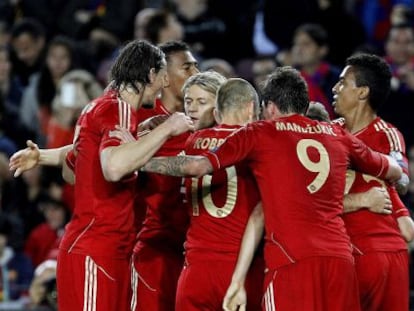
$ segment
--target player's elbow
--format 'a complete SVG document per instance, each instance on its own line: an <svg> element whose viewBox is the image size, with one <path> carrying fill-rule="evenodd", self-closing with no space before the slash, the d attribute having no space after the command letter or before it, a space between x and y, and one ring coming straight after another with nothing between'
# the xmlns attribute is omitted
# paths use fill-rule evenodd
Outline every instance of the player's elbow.
<svg viewBox="0 0 414 311"><path fill-rule="evenodd" d="M414 229L412 228L408 230L406 230L402 232L401 233L405 241L408 243L412 242L414 239Z"/></svg>
<svg viewBox="0 0 414 311"><path fill-rule="evenodd" d="M400 231L400 232L404 239L407 243L412 242L414 239L414 222L410 216L402 216L397 219L398 224Z"/></svg>
<svg viewBox="0 0 414 311"><path fill-rule="evenodd" d="M127 161L123 160L118 156L117 158L113 147L105 148L101 153L100 157L101 163L101 167L104 179L109 182L117 182L121 180L125 176L133 171L132 167L130 167L131 164Z"/></svg>
<svg viewBox="0 0 414 311"><path fill-rule="evenodd" d="M121 180L125 175L123 167L121 165L111 164L113 165L108 165L102 169L105 180L109 182L117 182Z"/></svg>
<svg viewBox="0 0 414 311"><path fill-rule="evenodd" d="M75 176L73 172L73 171L68 168L63 168L62 173L63 180L67 183L71 185L74 185L75 183Z"/></svg>

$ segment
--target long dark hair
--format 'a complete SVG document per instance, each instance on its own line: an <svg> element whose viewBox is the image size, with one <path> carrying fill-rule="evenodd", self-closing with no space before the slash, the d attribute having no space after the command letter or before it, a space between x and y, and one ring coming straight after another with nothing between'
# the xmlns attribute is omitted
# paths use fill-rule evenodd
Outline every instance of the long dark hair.
<svg viewBox="0 0 414 311"><path fill-rule="evenodd" d="M139 83L143 86L150 83L149 76L150 71L153 67L156 73L165 66L165 54L157 47L144 40L135 40L128 43L121 51L119 55L116 59L110 71L110 78L112 82L111 88L118 89L123 85L133 87L138 93L139 90L135 83Z"/></svg>

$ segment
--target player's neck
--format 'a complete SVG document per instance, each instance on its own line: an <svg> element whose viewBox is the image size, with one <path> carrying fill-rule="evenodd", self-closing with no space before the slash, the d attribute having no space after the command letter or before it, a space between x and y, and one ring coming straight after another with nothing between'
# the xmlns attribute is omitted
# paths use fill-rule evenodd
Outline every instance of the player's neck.
<svg viewBox="0 0 414 311"><path fill-rule="evenodd" d="M183 99L178 97L174 94L170 92L163 90L161 97L161 100L164 106L170 113L179 112L183 112L184 110L183 103Z"/></svg>
<svg viewBox="0 0 414 311"><path fill-rule="evenodd" d="M143 99L142 92L138 94L135 90L133 91L132 91L128 89L121 89L119 93L120 98L128 104L131 105L134 110L139 109L137 108L141 106L142 99Z"/></svg>
<svg viewBox="0 0 414 311"><path fill-rule="evenodd" d="M352 111L346 115L344 115L345 121L346 126L349 131L349 132L354 133L358 132L363 129L367 127L377 116L375 112L368 106L364 106L362 105L358 108Z"/></svg>
<svg viewBox="0 0 414 311"><path fill-rule="evenodd" d="M233 116L223 116L221 120L220 124L231 125L244 125L250 122L249 121L244 118Z"/></svg>

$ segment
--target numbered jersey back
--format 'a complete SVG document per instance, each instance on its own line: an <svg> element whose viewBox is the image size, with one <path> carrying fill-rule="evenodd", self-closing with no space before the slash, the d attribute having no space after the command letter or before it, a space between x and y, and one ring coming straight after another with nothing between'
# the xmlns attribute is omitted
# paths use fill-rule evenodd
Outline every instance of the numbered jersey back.
<svg viewBox="0 0 414 311"><path fill-rule="evenodd" d="M228 259L235 260L238 252L245 225L252 210L259 201L259 195L254 178L246 163L242 162L218 171L211 175L206 175L200 178L186 178L186 192L190 213L192 218L190 228L187 234L186 251L188 256L194 258L199 255L205 257L205 250L215 258L221 256ZM187 143L186 154L193 155L198 155L218 147L224 142L225 138L239 128L222 125L214 128L200 131L191 136Z"/></svg>
<svg viewBox="0 0 414 311"><path fill-rule="evenodd" d="M247 126L231 137L216 151L209 158L216 167L224 167L245 159L253 172L260 190L265 216L267 247L267 261L272 262L274 267L294 262L296 258L311 256L329 255L351 257L349 237L345 234L344 224L341 218L346 169L352 158L357 158L351 151L351 140L342 129L337 126L310 120L298 114L275 121L261 122Z"/></svg>

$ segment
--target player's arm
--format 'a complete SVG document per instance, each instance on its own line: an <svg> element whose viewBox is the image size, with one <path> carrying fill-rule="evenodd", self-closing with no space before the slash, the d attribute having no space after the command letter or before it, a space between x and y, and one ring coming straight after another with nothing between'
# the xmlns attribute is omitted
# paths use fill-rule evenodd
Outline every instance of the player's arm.
<svg viewBox="0 0 414 311"><path fill-rule="evenodd" d="M406 157L401 152L397 151L391 151L390 156L394 159L395 159L402 169L402 175L400 179L395 183L396 190L397 190L399 194L404 195L408 192L409 182L410 182L408 174L408 161Z"/></svg>
<svg viewBox="0 0 414 311"><path fill-rule="evenodd" d="M210 173L213 171L213 167L209 159L203 156L176 156L174 157L155 157L149 160L140 170L142 171L156 173L173 176L200 177Z"/></svg>
<svg viewBox="0 0 414 311"><path fill-rule="evenodd" d="M391 183L394 183L399 182L397 181L401 179L403 173L401 168L397 162L396 160L389 156L383 155L382 156L386 158L386 160L388 163L388 167L386 171L385 175L383 175L384 179Z"/></svg>
<svg viewBox="0 0 414 311"><path fill-rule="evenodd" d="M74 150L73 149L68 152L67 152L64 162L63 160L62 171L62 176L65 181L69 184L74 185L75 183L75 164L76 158Z"/></svg>
<svg viewBox="0 0 414 311"><path fill-rule="evenodd" d="M247 298L246 292L244 286L245 280L252 261L256 250L263 236L264 228L264 217L261 203L259 203L252 212L249 218L242 240L238 258L232 277L231 283L226 292L223 302L223 308L225 311L242 310L246 310Z"/></svg>
<svg viewBox="0 0 414 311"><path fill-rule="evenodd" d="M145 132L153 130L155 128L164 122L168 117L168 115L157 115L152 117L151 117L141 122L138 127L138 132Z"/></svg>
<svg viewBox="0 0 414 311"><path fill-rule="evenodd" d="M198 156L188 156L166 157L153 158L144 165L141 169L143 171L151 172L173 176L200 177L222 168L230 166L244 159L248 158L253 146L257 140L255 136L247 136L254 134L253 130L248 130L247 126L242 128L226 138L225 142L221 144L219 148L214 151L209 151Z"/></svg>
<svg viewBox="0 0 414 311"><path fill-rule="evenodd" d="M102 169L105 179L109 181L118 181L125 176L140 168L149 160L168 138L178 135L189 130L193 130L194 128L191 119L182 113L175 113L152 131L138 140L113 147L107 147L101 151L100 157Z"/></svg>
<svg viewBox="0 0 414 311"><path fill-rule="evenodd" d="M374 187L365 192L357 193L349 193L345 195L343 203L344 207L344 213L348 213L357 211L361 209L365 208L372 212L376 213L385 214L392 214L392 205L390 197L388 192L382 187Z"/></svg>
<svg viewBox="0 0 414 311"><path fill-rule="evenodd" d="M25 171L29 170L39 165L54 166L61 166L63 163L66 155L69 150L71 150L73 145L69 145L58 148L48 149L39 149L37 145L29 139L27 142L27 148L20 150L13 154L10 159L9 168L15 171L14 176L16 177L20 175Z"/></svg>
<svg viewBox="0 0 414 311"><path fill-rule="evenodd" d="M409 210L406 206L402 201L398 193L394 187L389 187L389 192L391 200L393 207L393 215L397 222L401 234L406 242L411 242L414 238L414 223Z"/></svg>
<svg viewBox="0 0 414 311"><path fill-rule="evenodd" d="M72 169L70 169L65 161L64 162L62 168L62 176L66 183L67 182L69 184L74 185L75 181L75 175Z"/></svg>
<svg viewBox="0 0 414 311"><path fill-rule="evenodd" d="M402 235L406 242L412 242L414 238L414 223L413 219L409 216L402 216L397 218L397 221L399 229Z"/></svg>
<svg viewBox="0 0 414 311"><path fill-rule="evenodd" d="M351 162L352 166L361 172L374 176L387 181L391 183L395 183L401 178L402 174L402 170L396 160L391 157L372 150L362 142L362 141L348 133L345 133L350 141L350 154Z"/></svg>

